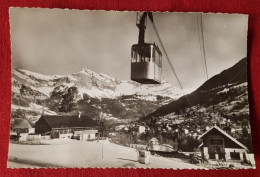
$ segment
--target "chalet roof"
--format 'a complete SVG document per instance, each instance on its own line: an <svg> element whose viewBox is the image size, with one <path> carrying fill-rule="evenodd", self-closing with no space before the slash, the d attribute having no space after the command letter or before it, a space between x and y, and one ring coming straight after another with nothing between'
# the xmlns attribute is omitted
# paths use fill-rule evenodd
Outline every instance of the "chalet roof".
<svg viewBox="0 0 260 177"><path fill-rule="evenodd" d="M210 129L200 136L197 138L199 139L203 138L205 136L211 131L214 129L215 129L221 133L235 143L244 149L248 151L249 151L248 148L238 141L223 130L217 126L215 126L211 128ZM203 145L201 144L199 147L200 147Z"/></svg>
<svg viewBox="0 0 260 177"><path fill-rule="evenodd" d="M28 121L29 120L27 120L23 118L15 118L13 122L12 128L15 129L21 129L32 128Z"/></svg>
<svg viewBox="0 0 260 177"><path fill-rule="evenodd" d="M159 140L154 137L149 140L150 142L152 141L159 142L157 141Z"/></svg>
<svg viewBox="0 0 260 177"><path fill-rule="evenodd" d="M175 112L171 112L173 113L170 113L164 116L166 116L167 117L174 116L178 117L177 116Z"/></svg>
<svg viewBox="0 0 260 177"><path fill-rule="evenodd" d="M82 114L79 118L78 115L44 115L40 118L43 119L44 119L47 124L52 128L57 128L78 127L94 127L98 126L97 122L87 116L83 115Z"/></svg>

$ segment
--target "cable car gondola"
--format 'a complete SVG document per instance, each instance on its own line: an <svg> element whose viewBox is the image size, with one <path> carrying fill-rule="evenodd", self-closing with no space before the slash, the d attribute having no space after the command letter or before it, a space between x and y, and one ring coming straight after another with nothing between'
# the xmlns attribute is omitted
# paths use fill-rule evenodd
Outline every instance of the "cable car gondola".
<svg viewBox="0 0 260 177"><path fill-rule="evenodd" d="M147 14L152 23L153 23L153 17L151 12L144 12L141 17L138 13L137 16L137 22L136 24L139 29L139 35L138 44L136 44L132 45L131 52L131 80L144 84L160 84L161 82L162 64L162 54L159 48L159 47L154 44L150 43L145 43L144 40L146 24Z"/></svg>

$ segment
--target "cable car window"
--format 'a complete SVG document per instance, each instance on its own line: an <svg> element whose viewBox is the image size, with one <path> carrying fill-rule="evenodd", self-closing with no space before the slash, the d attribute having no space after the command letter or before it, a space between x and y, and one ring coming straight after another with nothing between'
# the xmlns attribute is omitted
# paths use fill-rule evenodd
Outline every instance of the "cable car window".
<svg viewBox="0 0 260 177"><path fill-rule="evenodd" d="M137 56L135 51L133 49L131 53L132 57L132 63L135 63L137 60Z"/></svg>
<svg viewBox="0 0 260 177"><path fill-rule="evenodd" d="M140 62L144 62L144 56L142 55L140 55Z"/></svg>
<svg viewBox="0 0 260 177"><path fill-rule="evenodd" d="M141 61L140 56L137 52L136 54L136 62L140 62Z"/></svg>
<svg viewBox="0 0 260 177"><path fill-rule="evenodd" d="M159 67L163 66L162 65L162 57L163 56L159 55Z"/></svg>
<svg viewBox="0 0 260 177"><path fill-rule="evenodd" d="M136 51L134 51L134 54L135 62L138 62L138 55Z"/></svg>
<svg viewBox="0 0 260 177"><path fill-rule="evenodd" d="M149 62L151 57L151 50L150 46L148 47L145 46L144 48L143 46L141 47L136 49L137 53L136 51L137 55L137 62Z"/></svg>
<svg viewBox="0 0 260 177"><path fill-rule="evenodd" d="M155 52L156 56L155 54L156 58L155 56L155 61L154 61L157 66L159 66L160 55L156 49Z"/></svg>
<svg viewBox="0 0 260 177"><path fill-rule="evenodd" d="M159 55L158 54L154 48L153 50L153 56L152 61L155 62L155 58Z"/></svg>
<svg viewBox="0 0 260 177"><path fill-rule="evenodd" d="M158 65L159 56L157 54L157 57L155 59L155 64Z"/></svg>

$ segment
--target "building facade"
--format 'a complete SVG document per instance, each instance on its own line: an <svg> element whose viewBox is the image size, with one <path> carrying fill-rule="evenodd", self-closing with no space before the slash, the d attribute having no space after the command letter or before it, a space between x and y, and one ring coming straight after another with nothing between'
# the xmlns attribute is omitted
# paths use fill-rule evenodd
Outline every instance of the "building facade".
<svg viewBox="0 0 260 177"><path fill-rule="evenodd" d="M99 126L96 121L86 116L80 115L73 115L75 116L67 115L43 115L35 124L35 133L45 135L50 135L51 139L66 138L72 138L82 140L91 140L96 138L98 133L98 128Z"/></svg>
<svg viewBox="0 0 260 177"><path fill-rule="evenodd" d="M242 162L246 162L250 159L248 155L249 151L247 147L238 141L223 130L220 128L216 126L214 126L201 135L198 139L202 141L202 143L199 147L201 150L203 158L204 157L208 159L217 160L221 159L226 160L230 160Z"/></svg>

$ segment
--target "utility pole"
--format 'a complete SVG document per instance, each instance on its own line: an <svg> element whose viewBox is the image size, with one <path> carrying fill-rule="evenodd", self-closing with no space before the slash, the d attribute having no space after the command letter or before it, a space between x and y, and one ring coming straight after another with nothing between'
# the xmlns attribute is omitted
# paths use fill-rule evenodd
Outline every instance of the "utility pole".
<svg viewBox="0 0 260 177"><path fill-rule="evenodd" d="M104 141L103 139L102 148L102 158L103 160L104 152Z"/></svg>

